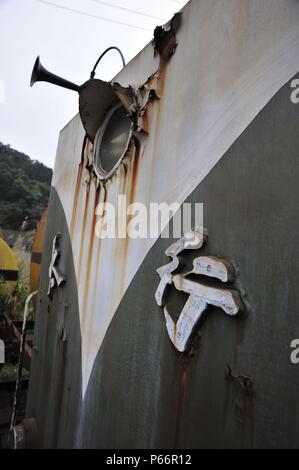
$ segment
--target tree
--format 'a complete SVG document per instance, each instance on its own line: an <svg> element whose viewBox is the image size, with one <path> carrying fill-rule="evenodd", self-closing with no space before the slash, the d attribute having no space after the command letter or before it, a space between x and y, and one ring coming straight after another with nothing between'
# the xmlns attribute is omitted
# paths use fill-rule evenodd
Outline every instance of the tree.
<svg viewBox="0 0 299 470"><path fill-rule="evenodd" d="M25 219L28 219L27 229L33 229L42 212L47 205L50 191L50 187L52 176L52 170L36 160L31 160L30 157L13 149L9 145L5 145L0 142L0 225L4 228L12 229L16 230L20 228Z"/></svg>

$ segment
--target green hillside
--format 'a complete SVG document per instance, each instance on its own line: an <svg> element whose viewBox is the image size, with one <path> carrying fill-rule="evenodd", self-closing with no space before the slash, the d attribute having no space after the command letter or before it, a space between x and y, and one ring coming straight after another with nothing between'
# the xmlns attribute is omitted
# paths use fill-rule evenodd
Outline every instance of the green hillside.
<svg viewBox="0 0 299 470"><path fill-rule="evenodd" d="M36 160L32 160L26 155L13 149L9 145L5 145L0 142L0 227L10 229L18 230L22 225L25 219L28 218L27 229L34 228L41 213L48 203L52 174L52 170Z"/></svg>

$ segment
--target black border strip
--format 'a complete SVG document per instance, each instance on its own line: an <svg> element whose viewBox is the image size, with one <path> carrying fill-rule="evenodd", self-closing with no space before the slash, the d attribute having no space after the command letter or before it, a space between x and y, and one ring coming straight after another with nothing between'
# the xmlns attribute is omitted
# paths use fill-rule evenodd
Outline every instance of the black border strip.
<svg viewBox="0 0 299 470"><path fill-rule="evenodd" d="M14 270L0 270L0 280L1 278L4 279L6 281L18 281L18 271Z"/></svg>

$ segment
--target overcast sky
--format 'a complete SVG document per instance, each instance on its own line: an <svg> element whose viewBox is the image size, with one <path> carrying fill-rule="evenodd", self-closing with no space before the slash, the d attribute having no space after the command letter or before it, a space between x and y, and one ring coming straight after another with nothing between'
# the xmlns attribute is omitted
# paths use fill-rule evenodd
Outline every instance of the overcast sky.
<svg viewBox="0 0 299 470"><path fill-rule="evenodd" d="M51 167L54 165L59 130L78 112L78 97L76 93L48 84L37 84L32 88L28 87L35 58L39 55L44 66L49 70L77 84L86 82L99 55L109 46L117 46L121 48L128 63L151 39L156 25L165 23L179 9L186 4L188 0L4 0L0 0L0 141L8 144ZM116 52L111 52L102 62L96 77L106 80L112 79L122 67L120 58ZM143 15L123 10L125 9L135 10ZM70 10L76 10L86 14L81 14ZM113 8L111 5L123 8Z"/></svg>

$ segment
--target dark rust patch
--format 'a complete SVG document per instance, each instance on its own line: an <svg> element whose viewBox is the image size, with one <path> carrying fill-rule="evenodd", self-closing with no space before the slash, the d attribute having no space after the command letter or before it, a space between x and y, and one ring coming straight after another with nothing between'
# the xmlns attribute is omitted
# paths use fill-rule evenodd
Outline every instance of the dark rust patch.
<svg viewBox="0 0 299 470"><path fill-rule="evenodd" d="M253 382L251 378L247 376L233 374L232 369L228 365L228 371L226 376L226 380L230 382L234 387L233 391L234 415L237 422L240 426L242 426L248 435L249 441L250 446L253 446L254 438L254 386Z"/></svg>
<svg viewBox="0 0 299 470"><path fill-rule="evenodd" d="M130 190L130 198L129 203L132 204L135 200L136 188L138 177L139 166L140 152L140 144L138 140L139 139L134 139L134 153L132 163L131 179Z"/></svg>
<svg viewBox="0 0 299 470"><path fill-rule="evenodd" d="M162 59L168 62L175 52L178 45L176 35L181 26L182 18L182 13L177 13L172 19L169 23L163 26L157 26L154 32L154 38L153 42L155 53L160 55Z"/></svg>
<svg viewBox="0 0 299 470"><path fill-rule="evenodd" d="M179 377L178 386L179 387L177 404L176 413L175 439L175 447L176 449L180 448L181 421L181 416L185 415L184 414L184 408L186 400L187 390L189 382L190 370L190 358L186 354L176 353L176 359Z"/></svg>

